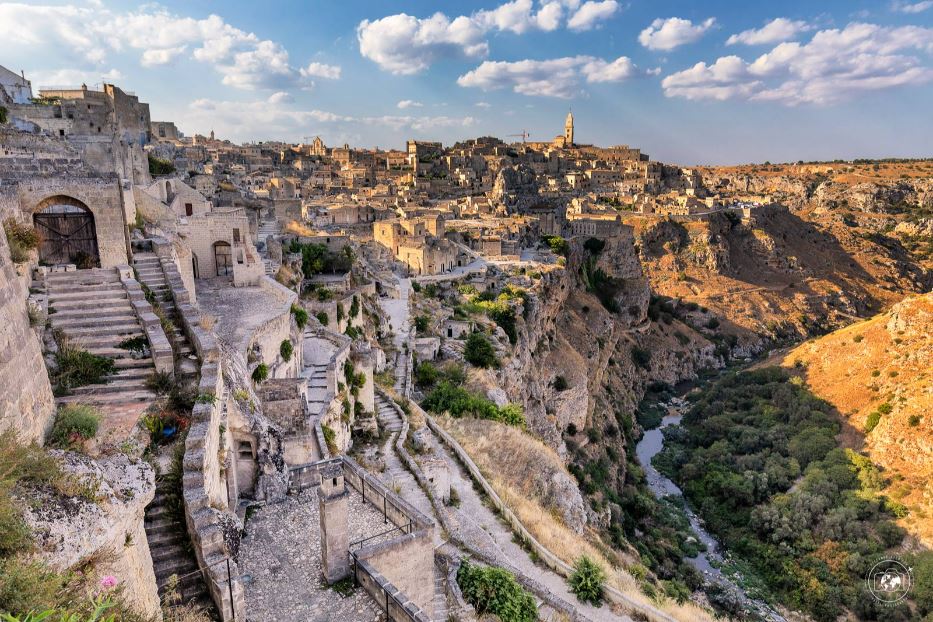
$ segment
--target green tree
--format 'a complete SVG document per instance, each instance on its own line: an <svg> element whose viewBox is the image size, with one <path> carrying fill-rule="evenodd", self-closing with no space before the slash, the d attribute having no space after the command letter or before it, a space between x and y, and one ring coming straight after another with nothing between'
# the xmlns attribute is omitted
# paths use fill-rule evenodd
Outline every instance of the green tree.
<svg viewBox="0 0 933 622"><path fill-rule="evenodd" d="M498 362L493 346L487 337L481 333L476 332L469 335L466 341L464 349L464 358L471 364L477 367L484 368L488 368L497 366Z"/></svg>

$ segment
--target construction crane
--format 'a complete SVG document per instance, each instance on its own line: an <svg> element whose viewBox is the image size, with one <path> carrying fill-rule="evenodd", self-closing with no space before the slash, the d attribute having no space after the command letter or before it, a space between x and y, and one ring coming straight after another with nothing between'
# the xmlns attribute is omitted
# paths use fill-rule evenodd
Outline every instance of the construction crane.
<svg viewBox="0 0 933 622"><path fill-rule="evenodd" d="M525 143L527 138L531 138L529 137L532 135L525 130L521 130L523 131L519 134L511 134L506 136L513 137L522 137L522 140L523 144Z"/></svg>

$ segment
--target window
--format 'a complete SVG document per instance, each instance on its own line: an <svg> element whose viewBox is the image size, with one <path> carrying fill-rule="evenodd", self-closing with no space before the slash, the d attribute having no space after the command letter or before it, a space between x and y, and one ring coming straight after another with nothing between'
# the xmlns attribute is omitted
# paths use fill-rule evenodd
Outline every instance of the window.
<svg viewBox="0 0 933 622"><path fill-rule="evenodd" d="M65 130L63 129L59 129L59 136L65 136Z"/></svg>
<svg viewBox="0 0 933 622"><path fill-rule="evenodd" d="M238 455L240 458L251 459L253 458L252 446L249 441L239 441L238 446Z"/></svg>
<svg viewBox="0 0 933 622"><path fill-rule="evenodd" d="M233 231L233 240L235 243L240 242L240 229L238 228L234 228Z"/></svg>
<svg viewBox="0 0 933 622"><path fill-rule="evenodd" d="M193 207L191 203L185 203L185 212L186 216L192 216L193 214Z"/></svg>

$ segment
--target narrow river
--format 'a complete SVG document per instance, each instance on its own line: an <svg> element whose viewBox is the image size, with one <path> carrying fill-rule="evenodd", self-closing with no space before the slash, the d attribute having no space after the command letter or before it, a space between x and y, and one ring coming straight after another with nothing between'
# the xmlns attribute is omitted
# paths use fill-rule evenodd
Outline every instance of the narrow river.
<svg viewBox="0 0 933 622"><path fill-rule="evenodd" d="M699 518L685 502L685 512L694 533L705 546L707 550L698 554L695 558L687 558L688 562L701 572L708 581L717 583L729 589L739 597L746 608L754 611L764 619L774 622L786 622L783 618L766 603L749 597L741 587L719 569L723 561L718 544L714 537L704 529ZM663 417L659 427L645 431L642 438L636 445L636 455L645 472L648 486L654 496L659 499L668 496L683 496L682 492L676 484L657 470L652 463L652 458L663 450L664 443L663 428L679 425L683 416L683 412L687 405L685 401L675 397L667 406L667 415Z"/></svg>

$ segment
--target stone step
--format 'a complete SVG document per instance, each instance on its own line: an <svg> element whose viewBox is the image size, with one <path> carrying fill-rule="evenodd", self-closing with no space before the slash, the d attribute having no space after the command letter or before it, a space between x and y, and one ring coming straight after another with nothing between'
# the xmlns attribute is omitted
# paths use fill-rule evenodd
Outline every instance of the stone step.
<svg viewBox="0 0 933 622"><path fill-rule="evenodd" d="M112 297L114 298L125 297L125 288L119 283L98 287L87 287L79 286L59 287L51 288L48 293L50 301L55 301L59 300L64 301L96 296L101 297Z"/></svg>
<svg viewBox="0 0 933 622"><path fill-rule="evenodd" d="M181 576L198 570L197 562L186 555L185 557L174 557L153 563L153 569L154 569L158 584L162 585L166 580L174 574Z"/></svg>
<svg viewBox="0 0 933 622"><path fill-rule="evenodd" d="M106 394L112 394L117 393L124 394L128 391L137 391L146 390L146 383L145 379L140 379L118 379L108 380L107 384L89 385L75 388L71 390L71 394L76 396L85 395L92 395L96 396Z"/></svg>
<svg viewBox="0 0 933 622"><path fill-rule="evenodd" d="M173 531L159 531L147 532L147 539L151 551L164 546L169 546L180 545L185 546L187 539L187 535Z"/></svg>
<svg viewBox="0 0 933 622"><path fill-rule="evenodd" d="M75 345L94 353L98 349L115 349L121 352L123 357L127 357L132 355L132 351L118 347L125 339L141 335L141 329L137 328L134 333L127 333L108 335L90 335L74 334L71 329L66 329L65 333L72 341ZM107 356L115 357L117 356L108 354Z"/></svg>
<svg viewBox="0 0 933 622"><path fill-rule="evenodd" d="M59 326L63 327L70 326L112 326L132 322L137 322L137 317L131 308L98 310L91 314L83 310L76 310L60 311L50 315L53 326Z"/></svg>
<svg viewBox="0 0 933 622"><path fill-rule="evenodd" d="M129 405L138 406L142 402L149 402L155 399L156 395L153 392L145 390L138 391L125 391L117 393L103 393L70 395L56 398L56 403L62 404L75 403L82 403L105 404L109 406L114 406ZM89 387L105 387L108 385L86 385Z"/></svg>
<svg viewBox="0 0 933 622"><path fill-rule="evenodd" d="M131 310L132 308L129 300L125 295L118 297L109 296L96 298L92 295L85 298L63 301L54 301L51 306L58 312L82 310L87 313L105 309L114 310L120 309Z"/></svg>
<svg viewBox="0 0 933 622"><path fill-rule="evenodd" d="M149 373L154 372L154 365L152 359L147 357L138 359L130 358L115 359L115 365L118 370L128 370L132 369L136 370L149 369Z"/></svg>
<svg viewBox="0 0 933 622"><path fill-rule="evenodd" d="M71 325L62 327L68 335L93 337L94 336L121 336L121 340L128 335L144 335L142 328L136 321L134 316L134 321L104 326L96 325Z"/></svg>
<svg viewBox="0 0 933 622"><path fill-rule="evenodd" d="M150 530L163 530L184 531L185 526L173 517L167 515L163 515L152 518L145 517L144 524L147 534Z"/></svg>
<svg viewBox="0 0 933 622"><path fill-rule="evenodd" d="M51 284L70 283L89 283L110 282L119 281L119 272L114 268L95 268L93 269L79 270L67 272L51 272L45 276L46 282Z"/></svg>

